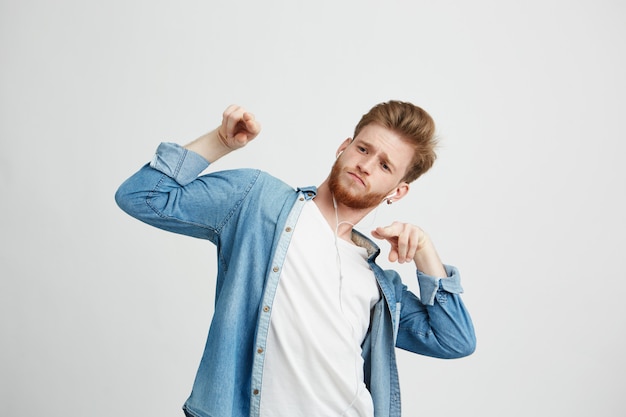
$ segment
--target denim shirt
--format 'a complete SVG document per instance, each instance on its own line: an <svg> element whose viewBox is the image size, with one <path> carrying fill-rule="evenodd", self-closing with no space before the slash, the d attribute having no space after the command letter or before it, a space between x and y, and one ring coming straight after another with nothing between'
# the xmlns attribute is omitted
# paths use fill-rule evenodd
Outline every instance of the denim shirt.
<svg viewBox="0 0 626 417"><path fill-rule="evenodd" d="M183 407L185 415L196 417L258 417L260 408L265 350L274 297L291 236L302 208L316 196L316 187L294 189L283 182L259 170L243 169L216 172L199 176L210 164L201 156L173 143L162 143L151 162L123 183L116 193L116 201L125 212L146 223L165 230L211 241L217 248L218 267L214 313L204 351L190 396ZM462 291L458 270L445 264L447 278L432 277L417 271L420 298L409 291L395 271L383 270L374 262L380 251L371 240L354 230L353 241L368 250L368 261L375 275L382 297L373 309L370 328L362 346L365 382L372 395L376 417L400 417L400 390L394 347L437 358L457 358L471 354L476 346L472 322L459 296Z"/></svg>

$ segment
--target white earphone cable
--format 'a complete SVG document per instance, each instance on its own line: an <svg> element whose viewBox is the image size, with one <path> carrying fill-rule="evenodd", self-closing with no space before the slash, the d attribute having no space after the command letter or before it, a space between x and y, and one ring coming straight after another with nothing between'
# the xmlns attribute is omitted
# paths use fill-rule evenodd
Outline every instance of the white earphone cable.
<svg viewBox="0 0 626 417"><path fill-rule="evenodd" d="M349 326L352 334L352 338L356 341L356 333L353 325L346 315L343 308L343 299L342 295L343 289L343 279L341 258L339 249L338 234L338 229L341 224L348 224L354 227L355 225L347 221L339 221L338 210L336 201L333 194L333 203L335 214L335 227L334 240L336 252L336 257L337 267L339 271L339 290L338 294L339 300L339 306L344 319ZM348 412L352 409L359 396L361 389L361 382L359 379L358 365L359 367L358 356L360 355L355 346L355 365L354 369L355 373L355 393L353 398L346 408L340 415L341 417L346 416Z"/></svg>

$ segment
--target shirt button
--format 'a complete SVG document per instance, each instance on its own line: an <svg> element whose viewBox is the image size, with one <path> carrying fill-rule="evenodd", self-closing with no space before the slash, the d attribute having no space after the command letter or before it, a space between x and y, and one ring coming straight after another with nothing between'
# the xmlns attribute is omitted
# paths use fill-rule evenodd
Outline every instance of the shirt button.
<svg viewBox="0 0 626 417"><path fill-rule="evenodd" d="M304 201L304 197L300 197L299 200L300 201Z"/></svg>
<svg viewBox="0 0 626 417"><path fill-rule="evenodd" d="M269 306L264 306L263 309L264 312L269 312L270 309Z"/></svg>
<svg viewBox="0 0 626 417"><path fill-rule="evenodd" d="M291 232L292 230L292 228L290 227L286 227L285 231L287 232Z"/></svg>
<svg viewBox="0 0 626 417"><path fill-rule="evenodd" d="M274 267L273 268L273 272L278 272L279 270L280 269L276 266Z"/></svg>
<svg viewBox="0 0 626 417"><path fill-rule="evenodd" d="M254 389L253 392L254 395L258 395L259 394L259 390L258 389Z"/></svg>
<svg viewBox="0 0 626 417"><path fill-rule="evenodd" d="M259 347L257 350L257 353L262 354L263 352L263 348Z"/></svg>

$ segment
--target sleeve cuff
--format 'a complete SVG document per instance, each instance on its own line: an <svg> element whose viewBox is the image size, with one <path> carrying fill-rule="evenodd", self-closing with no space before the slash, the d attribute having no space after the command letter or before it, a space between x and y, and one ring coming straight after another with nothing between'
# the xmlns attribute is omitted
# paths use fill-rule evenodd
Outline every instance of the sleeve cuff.
<svg viewBox="0 0 626 417"><path fill-rule="evenodd" d="M151 167L163 173L173 179L183 187L195 179L205 169L209 166L209 163L200 155L174 143L163 142L159 145L155 154L150 164Z"/></svg>
<svg viewBox="0 0 626 417"><path fill-rule="evenodd" d="M438 291L442 290L450 293L459 294L463 292L460 282L460 276L456 267L447 265L443 265L446 271L447 277L443 278L435 277L425 274L418 270L417 272L417 276L420 289L420 298L423 304L428 305L434 305L435 297Z"/></svg>

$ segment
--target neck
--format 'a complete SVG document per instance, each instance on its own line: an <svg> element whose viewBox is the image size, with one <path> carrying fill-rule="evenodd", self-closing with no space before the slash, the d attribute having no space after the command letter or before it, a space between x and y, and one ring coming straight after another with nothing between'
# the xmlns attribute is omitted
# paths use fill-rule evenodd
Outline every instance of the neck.
<svg viewBox="0 0 626 417"><path fill-rule="evenodd" d="M324 181L318 188L317 196L314 200L332 230L336 232L338 237L347 241L351 241L352 228L368 214L371 209L354 209L346 206L335 200L333 195L328 186L327 181Z"/></svg>

